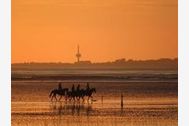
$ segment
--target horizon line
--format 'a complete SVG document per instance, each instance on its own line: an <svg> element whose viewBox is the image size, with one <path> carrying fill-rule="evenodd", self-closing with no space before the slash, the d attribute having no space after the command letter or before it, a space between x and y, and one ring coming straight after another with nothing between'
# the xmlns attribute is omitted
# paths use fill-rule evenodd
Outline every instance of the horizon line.
<svg viewBox="0 0 189 126"><path fill-rule="evenodd" d="M110 61L96 62L94 62L90 60L82 60L79 62L84 62L82 61L86 62L85 61L93 63L102 63L115 62L117 60L123 60L124 59L125 61L126 62L130 60L135 61L143 61L156 60L167 59L174 60L179 58L177 57L173 58L156 58L152 59L154 58L148 59L131 59L130 57L130 59L121 58ZM14 62L12 63L11 61L11 64L19 64L34 63L55 63L70 64L74 64L78 62L74 61L76 62L70 62L56 61L52 62L54 61L50 62L52 61L41 61L43 62L39 61L26 61L22 62Z"/></svg>

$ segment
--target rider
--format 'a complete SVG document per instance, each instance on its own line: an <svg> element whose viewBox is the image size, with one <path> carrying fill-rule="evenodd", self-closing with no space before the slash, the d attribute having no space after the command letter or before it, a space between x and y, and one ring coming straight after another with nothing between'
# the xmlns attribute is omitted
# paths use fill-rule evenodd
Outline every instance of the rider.
<svg viewBox="0 0 189 126"><path fill-rule="evenodd" d="M89 85L89 83L87 83L86 88L87 92L88 91L90 90Z"/></svg>
<svg viewBox="0 0 189 126"><path fill-rule="evenodd" d="M72 92L76 91L75 90L75 87L73 83L72 88Z"/></svg>
<svg viewBox="0 0 189 126"><path fill-rule="evenodd" d="M80 85L77 86L77 91L80 91Z"/></svg>
<svg viewBox="0 0 189 126"><path fill-rule="evenodd" d="M61 81L58 85L58 90L62 90L63 89L61 83Z"/></svg>

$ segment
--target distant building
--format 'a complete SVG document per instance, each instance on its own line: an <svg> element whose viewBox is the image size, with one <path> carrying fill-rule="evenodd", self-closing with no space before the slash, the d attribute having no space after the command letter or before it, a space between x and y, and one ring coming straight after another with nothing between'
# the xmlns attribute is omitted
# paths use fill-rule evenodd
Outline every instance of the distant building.
<svg viewBox="0 0 189 126"><path fill-rule="evenodd" d="M126 63L126 61L123 57L122 59L118 59L113 62L115 63L122 64Z"/></svg>
<svg viewBox="0 0 189 126"><path fill-rule="evenodd" d="M91 61L87 60L86 61L82 61L80 60L81 56L79 45L77 47L77 51L76 55L77 61L76 60L75 64L82 65L87 65L92 64Z"/></svg>
<svg viewBox="0 0 189 126"><path fill-rule="evenodd" d="M80 62L75 62L75 64L82 65L87 65L92 64L91 61L78 61Z"/></svg>
<svg viewBox="0 0 189 126"><path fill-rule="evenodd" d="M76 56L78 64L80 61L81 53L80 55L79 44L77 47L77 51Z"/></svg>

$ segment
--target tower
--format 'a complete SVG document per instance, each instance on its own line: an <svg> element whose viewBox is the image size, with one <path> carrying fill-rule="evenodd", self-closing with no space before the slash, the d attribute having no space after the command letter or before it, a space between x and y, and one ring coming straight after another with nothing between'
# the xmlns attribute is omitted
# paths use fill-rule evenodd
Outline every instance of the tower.
<svg viewBox="0 0 189 126"><path fill-rule="evenodd" d="M77 47L77 54L76 55L77 61L79 64L80 60L81 54L80 55L79 44Z"/></svg>

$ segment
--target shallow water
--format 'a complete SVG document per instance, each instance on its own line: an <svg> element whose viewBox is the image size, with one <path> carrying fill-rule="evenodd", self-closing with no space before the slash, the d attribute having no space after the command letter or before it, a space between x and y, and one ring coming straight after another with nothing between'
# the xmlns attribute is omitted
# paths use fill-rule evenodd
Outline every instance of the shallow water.
<svg viewBox="0 0 189 126"><path fill-rule="evenodd" d="M178 126L178 116L177 118L178 111L177 82L124 82L120 83L116 82L108 83L106 82L90 83L90 86L96 88L97 92L94 96L94 101L87 102L87 100L83 101L67 101L67 102L63 99L59 102L51 102L48 96L51 89L57 87L57 82L41 81L12 81L12 125L15 126L79 126ZM71 82L63 83L63 87L70 88L73 84L77 85L79 83ZM121 92L123 95L123 108L121 108L120 102L121 96L120 98ZM82 89L86 87L86 83L80 83Z"/></svg>
<svg viewBox="0 0 189 126"><path fill-rule="evenodd" d="M17 70L12 70L12 77L11 75L12 80L31 80L29 81L40 80L51 81L51 82L55 81L74 82L72 81L89 82L144 82L148 81L158 82L162 81L163 82L177 82L178 78L178 71L176 70L136 70L116 69L65 69L61 68L55 70L45 69L39 70L41 69L33 70L26 70L28 69L21 70L15 69Z"/></svg>

